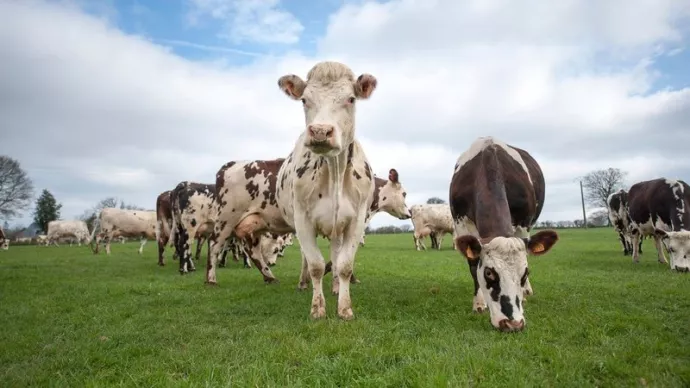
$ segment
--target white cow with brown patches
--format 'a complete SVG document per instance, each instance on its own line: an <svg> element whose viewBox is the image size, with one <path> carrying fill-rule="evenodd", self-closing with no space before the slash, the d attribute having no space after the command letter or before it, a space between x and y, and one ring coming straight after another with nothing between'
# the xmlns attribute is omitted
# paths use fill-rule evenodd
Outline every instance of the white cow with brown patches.
<svg viewBox="0 0 690 388"><path fill-rule="evenodd" d="M110 252L110 244L112 240L121 236L133 238L140 238L141 241L138 253L142 254L144 246L148 239L155 239L155 232L157 220L155 211L128 210L115 208L103 208L98 219L98 223L100 227L100 231L95 238L95 248L93 248L94 254L98 254L100 243L104 241L106 252L109 256Z"/></svg>
<svg viewBox="0 0 690 388"><path fill-rule="evenodd" d="M211 241L214 258L220 253L224 241L234 233L240 239L268 230L278 233L295 232L307 262L313 286L313 294L310 313L312 318L322 318L326 315L322 281L325 271L325 262L316 242L317 235L331 236L331 258L334 272L332 290L338 294L337 316L347 320L354 317L350 295L350 278L358 245L364 231L366 214L370 204L374 188L372 172L361 146L355 138L355 106L357 100L369 98L376 87L376 78L365 73L357 78L347 66L334 62L320 62L309 71L306 82L296 75L287 75L280 78L277 85L291 98L302 102L305 116L305 132L299 136L293 150L286 159L271 162L279 167L277 174L269 171L261 178L249 182L241 176L242 170L252 171L252 164L246 164L240 170L227 165L217 175L219 218ZM216 283L215 258L209 261L207 276L208 283ZM266 266L263 270L264 276L271 270Z"/></svg>
<svg viewBox="0 0 690 388"><path fill-rule="evenodd" d="M448 233L452 234L454 230L454 226L449 204L419 204L411 207L412 219L414 230L413 238L414 238L415 247L418 251L426 248L423 241L424 238L434 233L438 236L438 245L437 247L440 251L442 243L443 236Z"/></svg>
<svg viewBox="0 0 690 388"><path fill-rule="evenodd" d="M366 216L366 221L365 230L375 215L382 211L387 213L394 217L402 220L411 218L411 211L407 206L405 200L407 192L399 180L399 175L396 169L390 169L388 177L388 180L377 177L375 177L375 187L371 204ZM364 234L359 245L364 246Z"/></svg>

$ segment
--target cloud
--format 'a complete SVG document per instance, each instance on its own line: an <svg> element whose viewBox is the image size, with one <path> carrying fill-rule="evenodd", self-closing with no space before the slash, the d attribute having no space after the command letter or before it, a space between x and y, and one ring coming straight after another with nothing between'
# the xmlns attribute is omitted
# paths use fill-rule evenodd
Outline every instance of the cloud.
<svg viewBox="0 0 690 388"><path fill-rule="evenodd" d="M328 18L326 33L318 41L318 51L313 57L296 51L282 57L257 55L250 64L236 66L192 61L179 56L162 44L124 33L106 21L54 2L0 2L0 115L3 129L1 151L21 160L40 188L47 187L65 204L63 215L67 218L81 214L84 205L112 195L151 209L158 194L185 179L211 183L219 167L228 160L267 159L286 156L304 125L301 107L278 91L276 80L285 73L305 75L316 60L344 60L357 73L370 72L380 80L373 98L358 105L357 133L377 175L386 176L389 168L396 168L407 190L409 205L424 202L431 196L446 198L455 159L479 136L492 135L529 151L541 165L547 180L547 197L541 220L580 219L578 176L597 168L618 167L630 172L628 183L660 176L690 177L690 131L690 89L653 89L659 74L655 64L659 57L686 48L688 2L668 1L621 3L615 1L514 4L504 1L471 2L406 0L384 3L347 3ZM236 1L193 0L196 17L230 21L240 14ZM257 16L266 9L279 10L277 1L244 3ZM377 215L371 225L403 224L387 215Z"/></svg>
<svg viewBox="0 0 690 388"><path fill-rule="evenodd" d="M297 43L304 27L294 15L279 6L281 0L189 0L191 9L188 15L188 21L193 25L198 24L203 17L210 17L224 22L223 31L218 35L236 44L247 42L264 44L269 43L292 44Z"/></svg>

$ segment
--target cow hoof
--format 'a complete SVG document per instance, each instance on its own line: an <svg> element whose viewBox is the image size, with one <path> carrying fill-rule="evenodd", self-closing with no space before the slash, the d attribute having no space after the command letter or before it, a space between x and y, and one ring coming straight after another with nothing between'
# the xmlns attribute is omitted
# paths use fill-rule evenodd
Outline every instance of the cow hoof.
<svg viewBox="0 0 690 388"><path fill-rule="evenodd" d="M276 278L265 278L264 281L267 284L279 284L279 280Z"/></svg>
<svg viewBox="0 0 690 388"><path fill-rule="evenodd" d="M314 319L320 319L325 318L326 314L325 308L323 307L315 308L313 307L310 313L311 318Z"/></svg>
<svg viewBox="0 0 690 388"><path fill-rule="evenodd" d="M351 283L354 284L358 284L362 282L357 278L353 278L355 279L351 279Z"/></svg>
<svg viewBox="0 0 690 388"><path fill-rule="evenodd" d="M476 306L473 308L473 312L479 314L481 314L485 312L487 308L487 306Z"/></svg>
<svg viewBox="0 0 690 388"><path fill-rule="evenodd" d="M660 259L658 262L661 264L667 264L669 263L665 260L661 261Z"/></svg>
<svg viewBox="0 0 690 388"><path fill-rule="evenodd" d="M348 309L339 310L338 313L339 318L343 319L341 320L349 321L355 318L352 310L351 308L346 308Z"/></svg>
<svg viewBox="0 0 690 388"><path fill-rule="evenodd" d="M308 283L304 282L300 282L297 287L299 291L303 291L307 289L308 285Z"/></svg>
<svg viewBox="0 0 690 388"><path fill-rule="evenodd" d="M210 286L217 286L217 282L215 281L210 281L206 280L205 283L205 285Z"/></svg>
<svg viewBox="0 0 690 388"><path fill-rule="evenodd" d="M166 265L162 262L158 262L158 265L160 266L164 266Z"/></svg>

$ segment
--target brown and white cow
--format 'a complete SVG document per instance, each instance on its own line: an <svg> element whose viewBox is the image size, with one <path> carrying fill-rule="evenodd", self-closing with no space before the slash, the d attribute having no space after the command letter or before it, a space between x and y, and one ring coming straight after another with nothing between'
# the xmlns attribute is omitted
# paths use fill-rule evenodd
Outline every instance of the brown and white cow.
<svg viewBox="0 0 690 388"><path fill-rule="evenodd" d="M213 231L215 220L215 207L214 202L216 195L216 184L205 184L196 182L182 181L171 192L170 197L174 226L173 238L176 252L179 259L179 270L181 274L190 271L195 271L195 267L191 258L191 248L193 241L197 238L197 250L196 255L198 259L202 246L202 240L206 240Z"/></svg>
<svg viewBox="0 0 690 388"><path fill-rule="evenodd" d="M170 196L172 190L168 190L158 195L156 202L156 214L157 220L155 232L158 249L158 265L165 266L164 259L165 246L168 245L173 248L173 260L177 258L177 253L174 247L174 241L172 237L173 220L172 207Z"/></svg>
<svg viewBox="0 0 690 388"><path fill-rule="evenodd" d="M412 220L414 231L413 235L415 247L418 251L423 249L426 250L423 239L428 236L435 235L432 239L432 246L440 250L442 244L443 236L448 233L453 233L454 229L453 220L449 204L419 204L411 206ZM437 245L433 243L435 237L437 241Z"/></svg>
<svg viewBox="0 0 690 388"><path fill-rule="evenodd" d="M663 242L670 255L670 267L680 272L689 272L690 265L690 186L682 180L660 178L633 184L628 193L628 204L631 221L631 233L633 237L633 263L639 263L639 250L640 239L644 236L653 236L658 256L658 262L667 263L662 247Z"/></svg>
<svg viewBox="0 0 690 388"><path fill-rule="evenodd" d="M632 242L632 236L630 232L631 219L630 218L628 206L628 194L625 190L621 189L620 190L609 195L607 199L607 205L609 221L610 221L619 237L623 250L624 256L632 255L633 251ZM638 249L641 254L642 252L642 241L640 240Z"/></svg>
<svg viewBox="0 0 690 388"><path fill-rule="evenodd" d="M396 169L390 169L388 177L388 180L374 176L375 187L371 204L366 216L366 221L365 230L370 223L372 219L377 213L382 211L387 213L394 217L402 220L411 218L411 212L405 203L406 191L399 180L399 175ZM365 235L363 235L360 246L365 246Z"/></svg>
<svg viewBox="0 0 690 388"><path fill-rule="evenodd" d="M70 246L75 239L80 247L83 242L87 244L91 242L91 235L85 222L80 220L55 220L48 223L47 238L47 245L53 244L58 247L58 241L67 241L69 238Z"/></svg>
<svg viewBox="0 0 690 388"><path fill-rule="evenodd" d="M95 248L93 248L94 254L98 254L100 243L104 241L106 252L109 256L110 252L110 244L112 240L121 236L133 238L141 238L141 243L138 252L142 254L144 246L148 239L155 239L156 217L156 211L151 211L129 210L114 208L105 208L101 210L98 220L100 231L95 238Z"/></svg>
<svg viewBox="0 0 690 388"><path fill-rule="evenodd" d="M377 80L371 75L363 74L356 78L350 68L337 62L320 62L309 71L306 82L296 75L285 75L279 79L278 86L292 99L302 102L305 115L305 130L298 139L293 150L285 160L227 163L217 174L218 203L220 209L215 231L211 238L213 257L208 263L207 282L216 283L215 265L223 244L233 233L240 239L246 239L267 230L277 233L295 232L307 262L313 285L313 294L310 313L313 318L322 318L326 316L322 281L326 265L316 242L318 234L331 237L331 259L333 263L333 292L338 294L337 315L343 319L354 318L350 296L350 278L357 249L364 231L366 214L374 191L373 175L361 145L355 138L355 104L358 99L368 99L376 87ZM275 278L262 258L262 272L266 280ZM262 164L266 173L258 176L254 173ZM270 172L268 163L279 169L276 173Z"/></svg>
<svg viewBox="0 0 690 388"><path fill-rule="evenodd" d="M538 232L530 238L529 232L539 216L543 206L545 191L543 174L537 162L524 150L511 146L491 137L483 137L478 139L458 158L450 185L449 200L455 228L456 248L466 257L474 283L473 311L478 312L486 311L487 301L492 325L502 331L513 331L522 330L525 324L524 307L524 295L528 286L528 269L527 254L541 255L547 252L558 240L557 232L548 230Z"/></svg>
<svg viewBox="0 0 690 388"><path fill-rule="evenodd" d="M8 250L10 241L9 238L6 237L4 230L0 227L0 249L4 250Z"/></svg>

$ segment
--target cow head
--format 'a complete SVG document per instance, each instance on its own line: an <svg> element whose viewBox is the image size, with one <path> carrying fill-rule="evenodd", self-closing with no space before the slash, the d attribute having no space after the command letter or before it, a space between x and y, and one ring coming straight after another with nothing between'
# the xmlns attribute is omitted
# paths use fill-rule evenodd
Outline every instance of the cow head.
<svg viewBox="0 0 690 388"><path fill-rule="evenodd" d="M526 284L528 273L527 254L540 255L548 252L558 239L556 231L539 231L528 240L514 237L495 237L483 245L477 237L470 235L461 236L456 239L456 247L469 261L478 261L476 275L480 290L489 308L491 322L494 327L505 332L518 331L524 328L525 322L522 287Z"/></svg>
<svg viewBox="0 0 690 388"><path fill-rule="evenodd" d="M388 180L386 183L381 189L378 195L379 201L379 209L399 219L407 219L411 218L411 213L405 202L406 192L404 188L400 182L398 172L394 169L390 169Z"/></svg>
<svg viewBox="0 0 690 388"><path fill-rule="evenodd" d="M261 252L266 261L270 266L274 266L276 264L278 256L281 250L284 245L284 239L282 235L279 235L268 232L264 232L261 237L260 246Z"/></svg>
<svg viewBox="0 0 690 388"><path fill-rule="evenodd" d="M656 229L655 232L656 237L661 239L669 253L670 257L671 268L680 272L690 272L690 231L667 232L660 229Z"/></svg>
<svg viewBox="0 0 690 388"><path fill-rule="evenodd" d="M350 68L340 63L327 61L318 63L309 71L306 83L298 76L293 74L282 76L278 82L279 87L291 98L302 102L304 109L306 125L306 133L304 137L304 145L316 154L334 156L339 154L354 141L355 107L356 100L369 98L377 86L377 81L374 76L367 74L362 74L356 80Z"/></svg>
<svg viewBox="0 0 690 388"><path fill-rule="evenodd" d="M9 248L9 239L5 238L4 236L0 236L0 248L3 250L8 250Z"/></svg>

